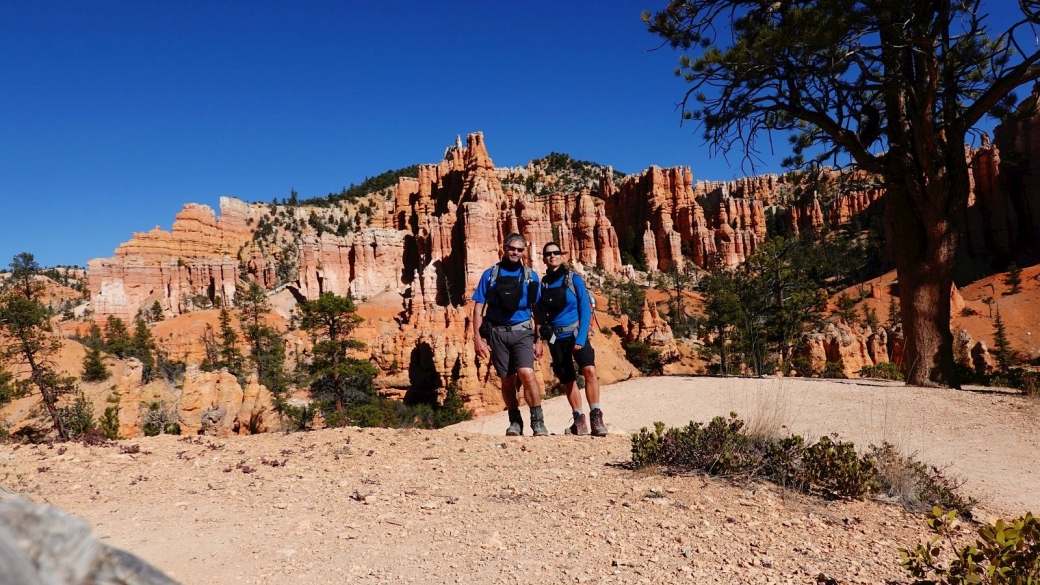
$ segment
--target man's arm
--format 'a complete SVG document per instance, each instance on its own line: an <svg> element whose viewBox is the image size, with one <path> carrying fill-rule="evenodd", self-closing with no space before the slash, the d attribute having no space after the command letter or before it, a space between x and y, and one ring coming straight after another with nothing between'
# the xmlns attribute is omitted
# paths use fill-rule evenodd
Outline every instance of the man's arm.
<svg viewBox="0 0 1040 585"><path fill-rule="evenodd" d="M485 359L491 354L487 342L480 335L480 328L483 321L484 303L475 302L472 316L473 336L476 353L478 357Z"/></svg>
<svg viewBox="0 0 1040 585"><path fill-rule="evenodd" d="M543 353L542 337L540 333L540 327L545 321L544 312L539 302L532 309L532 316L536 338L533 349L535 359L540 359Z"/></svg>

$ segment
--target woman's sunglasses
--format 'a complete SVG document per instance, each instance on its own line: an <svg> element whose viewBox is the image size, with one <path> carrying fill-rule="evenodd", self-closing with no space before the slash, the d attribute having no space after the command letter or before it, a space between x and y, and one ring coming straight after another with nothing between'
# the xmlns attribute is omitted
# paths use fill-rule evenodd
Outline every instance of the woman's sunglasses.
<svg viewBox="0 0 1040 585"><path fill-rule="evenodd" d="M562 255L562 251L558 250L553 250L555 251L547 251L543 253L544 258L545 257L558 256Z"/></svg>

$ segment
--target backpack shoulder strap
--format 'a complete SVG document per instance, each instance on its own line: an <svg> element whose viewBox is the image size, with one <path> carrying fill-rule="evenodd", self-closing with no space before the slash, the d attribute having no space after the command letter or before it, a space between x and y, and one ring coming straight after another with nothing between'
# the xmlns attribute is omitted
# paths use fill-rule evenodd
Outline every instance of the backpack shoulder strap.
<svg viewBox="0 0 1040 585"><path fill-rule="evenodd" d="M492 267L488 282L488 287L489 289L493 287L498 277L500 268L498 262Z"/></svg>
<svg viewBox="0 0 1040 585"><path fill-rule="evenodd" d="M568 270L564 277L564 284L577 299L577 294L576 289L573 283L572 277L573 273L572 271Z"/></svg>

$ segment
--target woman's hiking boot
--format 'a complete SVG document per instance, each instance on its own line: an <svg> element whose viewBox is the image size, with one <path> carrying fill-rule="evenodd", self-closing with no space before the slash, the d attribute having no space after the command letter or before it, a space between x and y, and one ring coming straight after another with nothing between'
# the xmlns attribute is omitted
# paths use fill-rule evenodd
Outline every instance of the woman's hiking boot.
<svg viewBox="0 0 1040 585"><path fill-rule="evenodd" d="M573 413L574 423L566 430L565 434L572 435L590 435L590 429L586 417L584 413Z"/></svg>
<svg viewBox="0 0 1040 585"><path fill-rule="evenodd" d="M590 414L591 424L591 433L593 436L602 437L608 435L608 429L604 422L602 410L597 408L592 410Z"/></svg>

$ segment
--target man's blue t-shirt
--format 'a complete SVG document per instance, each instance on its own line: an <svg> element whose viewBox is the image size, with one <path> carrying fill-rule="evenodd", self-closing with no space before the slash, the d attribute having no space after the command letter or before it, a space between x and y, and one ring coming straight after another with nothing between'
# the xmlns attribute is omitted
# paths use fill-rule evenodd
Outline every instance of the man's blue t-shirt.
<svg viewBox="0 0 1040 585"><path fill-rule="evenodd" d="M493 267L488 269L483 273L471 298L478 303L487 304L487 311L483 318L489 321L494 325L513 325L530 320L532 316L531 307L539 300L539 282L537 274L532 270L530 286L524 285L524 269L521 264L517 270L506 270L500 262L499 267L498 279L513 277L519 279L521 283L522 293L519 309L511 314L502 310L493 303L486 303L489 296L489 282ZM534 298L529 300L529 294L534 292Z"/></svg>
<svg viewBox="0 0 1040 585"><path fill-rule="evenodd" d="M575 344L583 346L587 344L589 328L591 321L591 308L588 289L581 276L576 273L571 272L571 280L575 290L573 294L569 289L565 292L567 301L566 306L554 315L549 308L544 309L552 327L557 328L568 327L577 322L579 329L575 332L562 332L555 335L559 338L565 338L575 334ZM553 281L546 280L545 288L565 287L565 276L561 276Z"/></svg>

